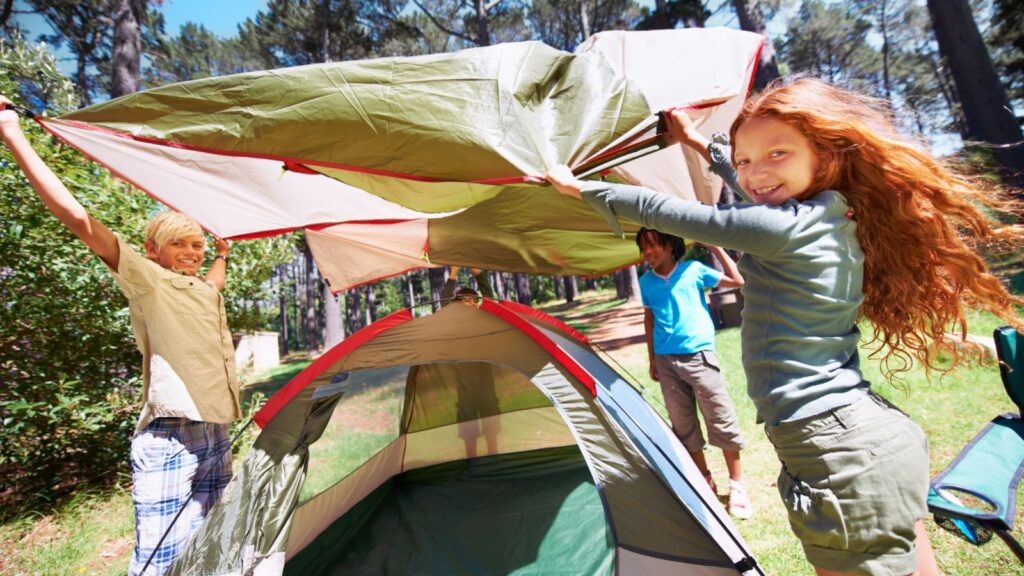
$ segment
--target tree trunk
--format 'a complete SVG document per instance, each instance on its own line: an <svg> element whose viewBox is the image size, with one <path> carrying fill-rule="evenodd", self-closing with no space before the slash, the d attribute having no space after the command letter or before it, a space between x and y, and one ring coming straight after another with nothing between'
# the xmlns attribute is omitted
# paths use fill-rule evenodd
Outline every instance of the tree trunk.
<svg viewBox="0 0 1024 576"><path fill-rule="evenodd" d="M114 15L115 25L113 37L113 44L111 70L111 87L110 96L114 98L139 91L140 77L140 22L144 14L144 0L118 0Z"/></svg>
<svg viewBox="0 0 1024 576"><path fill-rule="evenodd" d="M76 82L76 90L79 96L80 106L85 107L91 105L90 83L87 71L88 65L85 53L79 53L77 57Z"/></svg>
<svg viewBox="0 0 1024 576"><path fill-rule="evenodd" d="M508 300L506 285L505 273L499 272L493 272L493 281L492 285L494 289L497 299L502 300Z"/></svg>
<svg viewBox="0 0 1024 576"><path fill-rule="evenodd" d="M591 33L588 11L587 10L587 0L579 0L579 7L580 19L583 41L590 37Z"/></svg>
<svg viewBox="0 0 1024 576"><path fill-rule="evenodd" d="M365 308L366 314L366 325L369 325L377 320L377 311L376 292L374 284L368 284L364 286L366 293L366 304Z"/></svg>
<svg viewBox="0 0 1024 576"><path fill-rule="evenodd" d="M477 46L487 46L491 45L491 40L487 13L486 8L487 0L476 0Z"/></svg>
<svg viewBox="0 0 1024 576"><path fill-rule="evenodd" d="M668 9L666 4L666 0L655 0L654 5L653 19L651 19L649 29L667 29L671 27L667 13Z"/></svg>
<svg viewBox="0 0 1024 576"><path fill-rule="evenodd" d="M291 299L292 303L293 331L295 339L296 348L301 348L304 342L301 318L301 294L299 284L299 270L300 260L298 254L292 263L292 282L291 289L292 295Z"/></svg>
<svg viewBox="0 0 1024 576"><path fill-rule="evenodd" d="M13 0L4 0L3 5L2 12L0 12L0 28L4 28L8 20L12 11L13 5Z"/></svg>
<svg viewBox="0 0 1024 576"><path fill-rule="evenodd" d="M281 356L286 356L289 352L289 333L288 326L286 290L287 284L287 268L281 265L278 269L278 289L279 335L279 348Z"/></svg>
<svg viewBox="0 0 1024 576"><path fill-rule="evenodd" d="M417 272L410 272L405 275L406 285L406 297L407 307L412 315L416 316L415 303L415 298L413 286L413 279Z"/></svg>
<svg viewBox="0 0 1024 576"><path fill-rule="evenodd" d="M557 276L552 277L556 299L563 299L563 285L561 277Z"/></svg>
<svg viewBox="0 0 1024 576"><path fill-rule="evenodd" d="M575 276L564 276L563 278L565 297L566 303L573 303L578 294L577 281Z"/></svg>
<svg viewBox="0 0 1024 576"><path fill-rule="evenodd" d="M1016 187L1015 195L1024 201L1024 145L998 147L1019 142L1024 138L1010 106L1005 90L996 73L990 56L979 32L967 0L928 0L927 4L940 51L950 67L965 118L968 138L995 145L993 154L1003 170L1005 181L1011 187Z"/></svg>
<svg viewBox="0 0 1024 576"><path fill-rule="evenodd" d="M319 340L317 330L316 292L315 271L312 255L308 245L303 248L304 260L304 274L305 304L304 310L305 320L305 332L308 336L307 349L312 352L318 351Z"/></svg>
<svg viewBox="0 0 1024 576"><path fill-rule="evenodd" d="M428 270L428 276L430 288L430 297L432 305L432 310L436 312L440 307L441 294L446 278L446 268L432 268Z"/></svg>
<svg viewBox="0 0 1024 576"><path fill-rule="evenodd" d="M517 302L528 306L532 305L532 300L531 296L528 275L521 273L515 273L513 277L515 293L516 293Z"/></svg>
<svg viewBox="0 0 1024 576"><path fill-rule="evenodd" d="M322 338L324 345L324 349L328 350L343 340L345 335L341 296L332 294L328 285L323 282L323 292L322 297L324 314L323 321L324 326Z"/></svg>
<svg viewBox="0 0 1024 576"><path fill-rule="evenodd" d="M760 59L754 82L754 90L761 90L772 81L780 77L775 51L771 39L767 34L764 16L758 0L731 0L738 18L741 29L759 34L767 38L760 52Z"/></svg>
<svg viewBox="0 0 1024 576"><path fill-rule="evenodd" d="M636 266L630 266L615 273L617 293L617 297L626 299L629 302L635 302L639 301L639 286Z"/></svg>
<svg viewBox="0 0 1024 576"><path fill-rule="evenodd" d="M353 333L362 328L361 301L361 290L358 288L353 288L346 292L346 318L347 330L349 334Z"/></svg>
<svg viewBox="0 0 1024 576"><path fill-rule="evenodd" d="M331 0L321 0L320 9L320 14L318 20L318 47L320 62L324 63L328 63L332 61L331 57L329 25L331 17L331 12L330 8Z"/></svg>
<svg viewBox="0 0 1024 576"><path fill-rule="evenodd" d="M879 0L877 3L879 28L881 32L882 41L883 88L886 99L889 103L890 108L892 108L891 81L890 77L891 57L891 47L888 30L888 11L889 5L888 0Z"/></svg>

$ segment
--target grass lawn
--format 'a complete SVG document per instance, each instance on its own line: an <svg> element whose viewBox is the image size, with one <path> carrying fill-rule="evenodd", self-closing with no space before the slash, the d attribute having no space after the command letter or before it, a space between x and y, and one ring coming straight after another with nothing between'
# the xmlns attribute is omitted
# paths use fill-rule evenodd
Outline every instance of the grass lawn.
<svg viewBox="0 0 1024 576"><path fill-rule="evenodd" d="M60 512L46 516L31 516L0 526L0 575L44 575L123 574L133 546L133 525L130 495L124 488L101 494L82 494ZM946 466L959 449L994 415L1014 409L1003 391L995 366L962 368L944 378L927 381L920 369L910 372L902 389L884 383L876 364L864 349L861 362L867 378L876 383L875 388L907 412L925 429L930 441L933 476ZM739 524L739 530L767 573L777 575L813 575L790 528L775 486L779 463L761 428L755 422L754 409L745 392L745 381L740 363L738 329L729 329L718 333L718 355L748 443L743 455L744 473L757 512L753 519ZM311 458L333 462L324 478L311 478L303 497L345 475L354 465L353 459L338 460L341 447L359 446L371 453L391 439L395 432L378 424L393 421L394 411L402 409L396 400L340 415L311 451ZM927 525L942 569L950 576L1024 574L1024 570L998 539L978 549L937 528L929 518ZM605 354L614 368L627 373L657 410L666 415L659 387L649 379L645 344L625 345ZM306 358L250 377L243 391L243 407L269 396L310 363ZM584 332L597 328L586 316L606 312L622 303L606 294L585 293L579 303L547 306L549 312L581 319L571 322ZM728 485L725 465L717 449L708 453L708 460L720 488ZM987 337L999 321L978 314L970 319L971 333ZM361 391L368 398L398 398L398 390L385 386Z"/></svg>

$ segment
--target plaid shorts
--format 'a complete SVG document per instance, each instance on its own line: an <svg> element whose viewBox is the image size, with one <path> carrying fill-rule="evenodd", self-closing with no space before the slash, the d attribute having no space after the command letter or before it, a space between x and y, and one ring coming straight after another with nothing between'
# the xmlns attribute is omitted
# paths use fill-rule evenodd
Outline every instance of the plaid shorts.
<svg viewBox="0 0 1024 576"><path fill-rule="evenodd" d="M185 548L191 535L199 526L231 479L231 453L228 433L229 425L193 421L182 418L157 418L132 440L131 453L136 530L136 546L129 568L129 576L139 575L157 544L170 527L166 537L144 573L148 576L158 576L164 573ZM182 515L171 525L177 513L183 507Z"/></svg>

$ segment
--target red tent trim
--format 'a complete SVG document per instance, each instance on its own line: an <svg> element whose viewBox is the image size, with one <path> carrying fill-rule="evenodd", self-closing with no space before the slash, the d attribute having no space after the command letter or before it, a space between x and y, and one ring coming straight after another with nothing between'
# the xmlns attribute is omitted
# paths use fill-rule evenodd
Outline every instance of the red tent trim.
<svg viewBox="0 0 1024 576"><path fill-rule="evenodd" d="M356 332L322 355L305 369L297 375L285 386L270 398L254 416L254 420L262 428L297 394L312 382L331 365L339 361L362 345L380 334L398 326L412 319L412 313L407 309L402 309Z"/></svg>
<svg viewBox="0 0 1024 576"><path fill-rule="evenodd" d="M588 338L584 334L558 319L543 312L522 304L511 301L500 301L499 304L523 316L530 316L548 324L561 331L566 333L576 340L587 346L590 345Z"/></svg>
<svg viewBox="0 0 1024 576"><path fill-rule="evenodd" d="M484 299L479 308L500 318L532 339L553 357L567 370L585 386L590 390L596 398L597 393L595 379L575 359L547 337L528 321L516 313L492 300Z"/></svg>

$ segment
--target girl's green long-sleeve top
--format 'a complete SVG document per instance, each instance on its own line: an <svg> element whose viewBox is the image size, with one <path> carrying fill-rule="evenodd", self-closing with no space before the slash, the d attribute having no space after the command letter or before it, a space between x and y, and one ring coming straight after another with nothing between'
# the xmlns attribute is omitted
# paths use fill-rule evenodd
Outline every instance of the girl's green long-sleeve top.
<svg viewBox="0 0 1024 576"><path fill-rule="evenodd" d="M659 194L645 188L602 182L584 182L582 195L586 202L605 217L619 235L618 217L673 235L744 252L737 265L745 279L741 332L742 358L748 384L748 392L757 409L758 421L773 424L810 417L854 402L869 390L860 373L857 346L860 336L856 321L863 298L862 287L864 256L856 236L856 223L850 216L845 198L838 191L824 191L804 201L790 200L778 206L747 203L716 207ZM712 169L741 194L726 152L712 143Z"/></svg>

